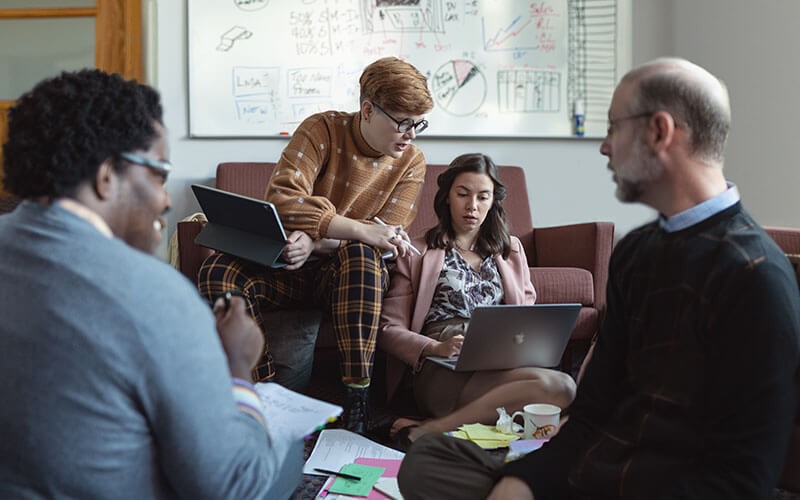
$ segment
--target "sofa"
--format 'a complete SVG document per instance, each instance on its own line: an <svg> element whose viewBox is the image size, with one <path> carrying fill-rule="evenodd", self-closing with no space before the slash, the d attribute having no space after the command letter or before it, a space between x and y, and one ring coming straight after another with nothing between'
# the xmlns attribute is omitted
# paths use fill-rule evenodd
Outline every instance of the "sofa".
<svg viewBox="0 0 800 500"><path fill-rule="evenodd" d="M796 494L800 494L800 405L797 411L795 424L788 448L786 462L778 487ZM798 286L800 286L800 229L783 227L765 226L765 230L776 242L786 254L795 269L798 279ZM795 375L796 388L800 402L800 366L798 366Z"/></svg>
<svg viewBox="0 0 800 500"><path fill-rule="evenodd" d="M609 258L612 250L614 226L608 222L590 222L557 227L533 228L524 169L513 166L499 166L499 176L509 190L505 205L512 233L521 239L529 262L532 281L537 291L537 303L581 303L582 307L562 364L562 369L570 373L579 363L598 327L601 312L604 307ZM271 325L270 348L275 360L277 380L285 385L302 390L309 378L313 356L321 351L335 349L332 328L319 328L320 312L314 309L265 313L265 324ZM260 199L264 196L275 163L226 162L218 165L215 182L217 188ZM195 282L200 264L212 251L194 244L194 239L203 226L201 221L183 221L177 225L178 255L178 269L191 280ZM424 186L420 195L418 216L408 230L412 238L422 234L437 221L432 205L437 186L436 179L447 165L428 165Z"/></svg>

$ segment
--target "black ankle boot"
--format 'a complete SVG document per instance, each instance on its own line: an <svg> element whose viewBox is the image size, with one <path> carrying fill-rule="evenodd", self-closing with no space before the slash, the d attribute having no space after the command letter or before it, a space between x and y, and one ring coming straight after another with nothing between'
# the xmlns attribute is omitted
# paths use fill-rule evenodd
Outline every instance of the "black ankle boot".
<svg viewBox="0 0 800 500"><path fill-rule="evenodd" d="M344 409L342 417L342 425L344 429L360 434L362 434L367 430L368 414L368 401L369 387L355 387L345 386L346 393Z"/></svg>

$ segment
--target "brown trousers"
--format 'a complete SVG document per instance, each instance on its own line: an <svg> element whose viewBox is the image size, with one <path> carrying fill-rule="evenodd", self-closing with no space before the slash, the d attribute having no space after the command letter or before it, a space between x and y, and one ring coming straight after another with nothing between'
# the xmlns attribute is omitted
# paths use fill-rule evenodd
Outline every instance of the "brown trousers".
<svg viewBox="0 0 800 500"><path fill-rule="evenodd" d="M403 460L398 476L398 483L404 499L409 500L456 500L485 499L500 477L500 470L503 465L502 459L491 455L472 442L439 434L425 434L415 441Z"/></svg>

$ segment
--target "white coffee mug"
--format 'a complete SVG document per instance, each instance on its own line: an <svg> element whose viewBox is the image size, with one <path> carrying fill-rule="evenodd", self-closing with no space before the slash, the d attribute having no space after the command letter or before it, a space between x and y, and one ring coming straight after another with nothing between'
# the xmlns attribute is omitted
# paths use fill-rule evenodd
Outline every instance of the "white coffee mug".
<svg viewBox="0 0 800 500"><path fill-rule="evenodd" d="M561 409L557 406L550 404L542 403L525 405L522 411L513 412L512 418L515 422L517 415L522 416L523 420L523 432L518 434L524 439L548 439L555 434L558 427Z"/></svg>

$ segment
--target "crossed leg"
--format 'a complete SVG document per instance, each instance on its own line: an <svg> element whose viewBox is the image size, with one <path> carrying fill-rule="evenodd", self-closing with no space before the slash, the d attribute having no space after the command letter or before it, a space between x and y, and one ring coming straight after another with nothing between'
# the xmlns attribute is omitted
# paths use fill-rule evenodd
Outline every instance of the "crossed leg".
<svg viewBox="0 0 800 500"><path fill-rule="evenodd" d="M532 402L553 404L562 408L569 406L574 398L576 389L575 381L567 374L556 370L526 367L508 370L474 372L458 394L455 410L434 415L433 419L420 422L410 419L398 419L392 426L390 433L394 434L404 427L415 425L409 431L409 438L412 442L425 433L440 433L457 429L461 424L472 423L494 424L498 416L496 408L504 406L509 414L522 409L524 405ZM425 391L424 399L436 397L437 390Z"/></svg>

